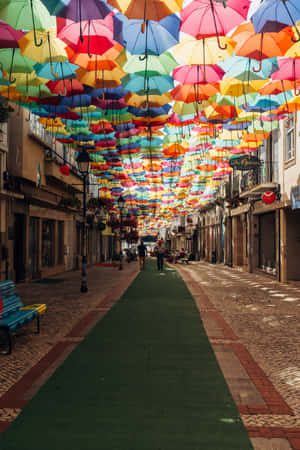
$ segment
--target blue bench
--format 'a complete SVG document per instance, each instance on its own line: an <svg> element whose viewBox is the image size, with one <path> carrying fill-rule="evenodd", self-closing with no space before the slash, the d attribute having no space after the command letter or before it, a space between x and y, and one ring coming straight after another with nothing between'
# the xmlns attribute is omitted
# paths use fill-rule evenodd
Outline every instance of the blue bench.
<svg viewBox="0 0 300 450"><path fill-rule="evenodd" d="M4 340L8 347L7 354L10 354L12 350L12 333L26 324L36 319L37 323L37 333L40 333L40 315L44 313L47 309L46 304L37 304L24 306L16 290L16 287L13 281L7 280L9 281L0 282L0 341Z"/></svg>

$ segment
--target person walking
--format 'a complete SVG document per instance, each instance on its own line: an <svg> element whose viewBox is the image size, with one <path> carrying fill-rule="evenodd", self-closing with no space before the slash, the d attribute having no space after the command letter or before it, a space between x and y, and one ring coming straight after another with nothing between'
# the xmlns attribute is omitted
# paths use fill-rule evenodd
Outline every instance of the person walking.
<svg viewBox="0 0 300 450"><path fill-rule="evenodd" d="M163 266L164 258L165 248L164 244L162 240L159 240L156 246L155 247L155 253L157 257L157 267L159 271L163 270Z"/></svg>
<svg viewBox="0 0 300 450"><path fill-rule="evenodd" d="M140 243L137 248L138 248L139 262L139 266L140 270L144 268L145 264L145 260L147 252L147 249L142 239Z"/></svg>

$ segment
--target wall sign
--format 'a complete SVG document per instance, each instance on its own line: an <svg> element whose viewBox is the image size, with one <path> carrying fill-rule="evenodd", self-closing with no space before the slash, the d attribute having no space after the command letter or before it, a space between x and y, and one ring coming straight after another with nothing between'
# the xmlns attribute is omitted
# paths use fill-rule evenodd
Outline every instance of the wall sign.
<svg viewBox="0 0 300 450"><path fill-rule="evenodd" d="M233 168L237 170L245 171L255 169L258 167L260 167L262 163L260 159L259 160L256 156L250 155L244 155L239 157L231 159L228 164Z"/></svg>
<svg viewBox="0 0 300 450"><path fill-rule="evenodd" d="M274 192L272 191L267 191L263 193L262 198L263 202L266 204L272 204L276 200L276 196Z"/></svg>

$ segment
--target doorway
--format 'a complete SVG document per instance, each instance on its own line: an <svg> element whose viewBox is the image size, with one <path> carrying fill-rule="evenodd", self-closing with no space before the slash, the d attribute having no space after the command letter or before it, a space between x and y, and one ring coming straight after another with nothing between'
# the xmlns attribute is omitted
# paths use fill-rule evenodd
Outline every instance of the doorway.
<svg viewBox="0 0 300 450"><path fill-rule="evenodd" d="M25 242L26 242L25 238L26 234L25 225L26 224L25 219L25 214L15 214L14 219L14 260L15 282L21 282L25 280Z"/></svg>
<svg viewBox="0 0 300 450"><path fill-rule="evenodd" d="M39 239L39 219L34 217L30 217L29 234L29 268L31 279L37 278L38 274L38 261Z"/></svg>

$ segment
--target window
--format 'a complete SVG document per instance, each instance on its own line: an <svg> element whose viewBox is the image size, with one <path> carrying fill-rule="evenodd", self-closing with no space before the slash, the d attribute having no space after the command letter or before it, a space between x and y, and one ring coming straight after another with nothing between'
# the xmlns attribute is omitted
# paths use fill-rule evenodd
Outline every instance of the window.
<svg viewBox="0 0 300 450"><path fill-rule="evenodd" d="M279 130L276 130L272 132L272 151L271 155L272 169L272 177L271 181L275 183L279 183Z"/></svg>
<svg viewBox="0 0 300 450"><path fill-rule="evenodd" d="M55 147L55 140L52 134L47 131L42 124L38 122L38 117L35 115L31 113L30 116L30 129L31 133L37 136L54 149Z"/></svg>
<svg viewBox="0 0 300 450"><path fill-rule="evenodd" d="M54 221L52 220L43 220L42 223L42 266L45 267L49 267L54 265Z"/></svg>
<svg viewBox="0 0 300 450"><path fill-rule="evenodd" d="M2 122L4 123L0 123L0 148L6 149L6 151L8 146L7 131L7 122Z"/></svg>
<svg viewBox="0 0 300 450"><path fill-rule="evenodd" d="M295 126L295 122L294 117L290 117L285 120L285 162L288 162L294 159L295 155Z"/></svg>

